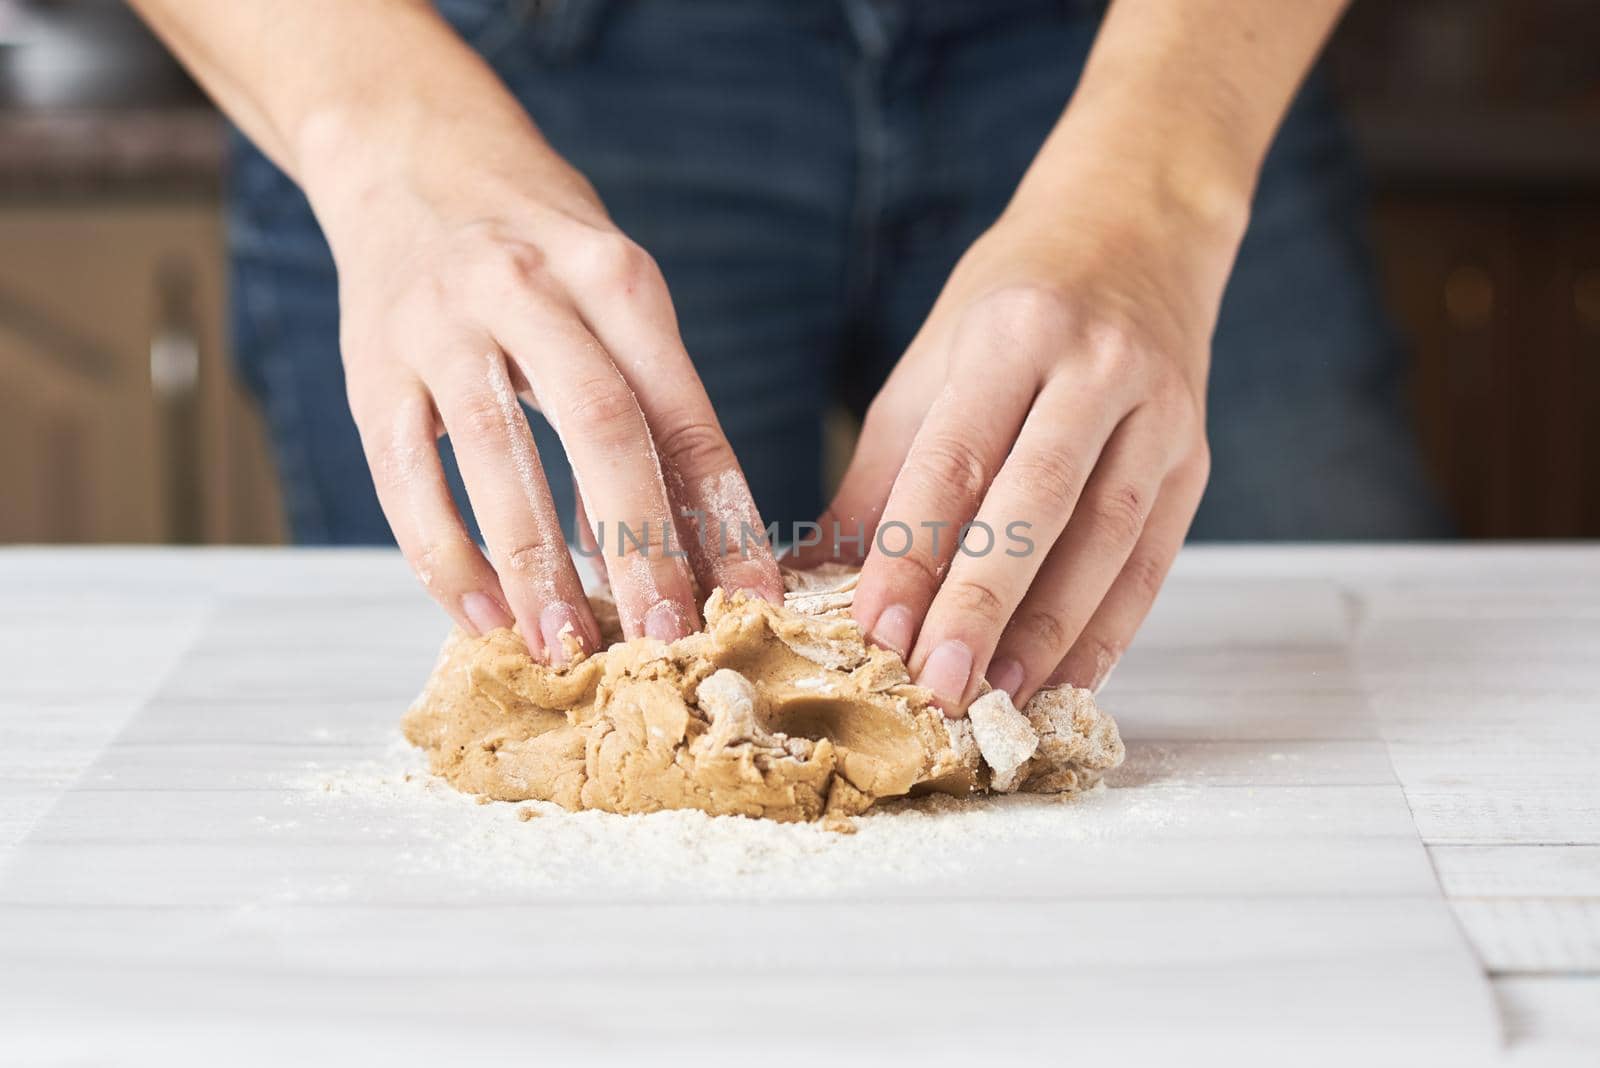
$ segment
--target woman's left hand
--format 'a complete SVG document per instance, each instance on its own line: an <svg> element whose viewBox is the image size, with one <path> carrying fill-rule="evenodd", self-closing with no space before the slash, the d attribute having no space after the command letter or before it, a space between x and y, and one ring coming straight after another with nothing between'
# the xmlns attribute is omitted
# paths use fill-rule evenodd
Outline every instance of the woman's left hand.
<svg viewBox="0 0 1600 1068"><path fill-rule="evenodd" d="M872 640L906 655L912 674L953 714L964 708L985 678L1020 704L1046 682L1099 687L1152 605L1196 511L1209 471L1204 398L1211 337L1222 290L1244 222L1192 212L1193 205L1119 179L1114 173L1085 173L1030 194L1026 184L1003 216L962 258L922 328L868 411L859 445L836 499L821 521L824 543L864 531L865 562L854 604L855 618ZM963 548L957 532L971 521Z"/></svg>

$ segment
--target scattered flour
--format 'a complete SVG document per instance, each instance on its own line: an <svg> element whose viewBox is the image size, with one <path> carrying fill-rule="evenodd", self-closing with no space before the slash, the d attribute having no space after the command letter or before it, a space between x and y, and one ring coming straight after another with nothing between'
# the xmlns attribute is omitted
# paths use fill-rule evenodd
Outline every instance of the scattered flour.
<svg viewBox="0 0 1600 1068"><path fill-rule="evenodd" d="M1102 787L1074 797L1014 795L954 799L940 795L885 803L854 819L856 834L841 834L814 823L788 823L678 811L622 816L597 811L571 812L546 802L480 803L427 773L424 757L398 738L383 758L335 767L312 765L286 783L296 820L353 829L368 841L393 845L396 874L445 878L465 896L525 891L538 895L603 897L676 892L697 897L837 896L864 889L923 887L934 894L994 863L996 843L1020 843L1030 847L1085 849L1164 826L1183 810L1181 800L1168 795L1157 806Z"/></svg>

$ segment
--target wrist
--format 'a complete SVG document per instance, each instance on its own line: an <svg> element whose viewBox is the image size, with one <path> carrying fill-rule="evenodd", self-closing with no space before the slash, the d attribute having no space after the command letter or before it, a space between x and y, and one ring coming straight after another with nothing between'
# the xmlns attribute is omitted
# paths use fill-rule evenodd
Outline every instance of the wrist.
<svg viewBox="0 0 1600 1068"><path fill-rule="evenodd" d="M408 215L463 222L509 211L536 196L576 213L597 202L585 181L548 146L528 115L487 64L437 19L418 30L429 38L414 42L414 54L426 57L427 63L396 61L387 65L410 73L373 82L370 78L344 79L322 92L288 129L291 167L338 256L342 247L392 223L410 230Z"/></svg>
<svg viewBox="0 0 1600 1068"><path fill-rule="evenodd" d="M363 96L329 99L308 113L296 128L293 144L296 178L325 225L391 200L408 196L425 201L487 181L495 172L527 157L529 147L540 139L525 116L515 112L480 109L470 116L438 103L439 96L425 86L401 86L378 97Z"/></svg>
<svg viewBox="0 0 1600 1068"><path fill-rule="evenodd" d="M1020 184L1013 203L1030 209L1063 211L1081 220L1086 205L1098 223L1148 233L1154 241L1182 243L1193 251L1208 250L1231 261L1248 223L1254 187L1254 168L1242 162L1210 138L1160 129L1137 120L1075 105L1055 129Z"/></svg>
<svg viewBox="0 0 1600 1068"><path fill-rule="evenodd" d="M1121 137L1119 131L1063 121L1036 159L1001 218L1001 225L1032 251L1034 268L1072 290L1096 293L1167 339L1209 338L1249 217L1250 187L1225 169L1214 169L1169 146ZM1196 371L1203 380L1206 345L1163 345L1178 354L1191 352L1202 361Z"/></svg>

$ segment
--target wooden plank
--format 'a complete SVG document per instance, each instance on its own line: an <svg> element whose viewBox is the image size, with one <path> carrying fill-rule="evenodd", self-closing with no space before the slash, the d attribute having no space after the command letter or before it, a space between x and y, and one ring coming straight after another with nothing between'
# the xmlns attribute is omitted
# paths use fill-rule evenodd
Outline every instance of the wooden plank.
<svg viewBox="0 0 1600 1068"><path fill-rule="evenodd" d="M826 969L790 974L764 969L683 981L679 971L635 980L583 973L497 980L481 975L329 975L327 967L210 976L204 983L136 971L83 976L74 971L35 968L7 1040L36 1064L41 1050L76 1063L173 1064L227 1049L230 1064L335 1063L525 1063L531 1050L548 1063L628 1064L741 1059L757 1049L762 1065L789 1066L841 1063L957 1064L1049 1060L1070 1049L1071 1056L1158 1064L1194 1060L1196 1047L1236 1063L1335 1066L1363 1063L1478 1065L1485 1063L1483 1033L1460 1015L1419 1015L1384 999L1366 974L1326 978L1268 970L1217 977L1184 969L1078 971L1040 960L1017 971L969 972L953 985L947 970L857 979L850 946L810 930L840 958ZM1352 1009L1340 1031L1308 1041L1306 1036L1333 1003ZM60 1012L86 998L94 1007L94 1027L61 1027ZM1291 983L1304 994L1278 1011L1265 1011ZM1426 991L1429 978L1405 969L1396 978ZM278 937L269 922L254 931L263 948ZM1119 993L1135 982L1141 991L1132 1012ZM0 992L8 996L18 981L0 975Z"/></svg>
<svg viewBox="0 0 1600 1068"><path fill-rule="evenodd" d="M1029 898L1016 881L1072 902L1116 902L1133 916L1168 908L1151 890L1252 914L1262 899L1292 909L1317 887L1336 888L1356 902L1414 901L1432 882L1388 828L1382 797L1398 776L1459 921L1488 967L1517 975L1494 984L1514 1039L1513 1060L1572 1041L1594 1050L1595 980L1549 975L1595 968L1596 755L1600 755L1600 679L1592 653L1600 633L1600 548L1304 549L1251 547L1186 549L1148 631L1104 694L1131 743L1112 806L1088 817L1069 846L1036 844L988 873L946 869L944 882L914 893L903 883L888 899L932 909ZM0 829L20 836L29 806L46 807L106 737L74 721L113 723L144 696L126 674L142 670L141 625L175 598L237 598L207 632L194 673L166 688L158 715L142 714L28 846L28 859L62 851L26 882L6 882L6 901L100 906L162 906L180 957L216 940L264 970L220 985L255 997L234 1021L248 1031L256 1007L284 996L285 975L270 963L307 915L328 914L327 946L348 919L378 939L384 911L410 906L454 916L450 901L522 909L534 890L516 875L537 859L538 834L504 814L493 818L501 881L448 847L366 809L346 820L282 787L288 770L303 776L393 744L395 716L424 671L444 626L393 552L0 551L0 720L18 741L0 764L19 784L0 797ZM1286 983L1335 1003L1347 995L1330 970L1311 980L1300 970L1246 990L1238 973L1208 972L1217 987L1268 1005ZM143 1012L111 974L98 1011L148 1017L179 991L206 1002L205 985L153 985ZM313 683L341 667L326 648L350 648L366 684ZM104 679L67 676L84 646L109 649ZM124 943L108 917L104 950L138 959L143 919ZM43 938L59 912L97 928L93 912L58 908L31 916ZM103 630L88 632L73 606L101 596ZM60 1006L81 996L86 972L60 973ZM119 836L119 806L145 809L129 836ZM73 678L83 696L77 711L50 676ZM1121 978L1161 991L1163 979L1149 969ZM1164 1005L1180 1019L1199 1004L1174 995ZM279 687L280 666L304 663L306 674ZM1202 942L1159 924L1153 930L1196 949ZM481 828L489 814L462 801L466 822ZM1222 937L1235 919L1217 919L1208 936ZM1109 956L1094 971L1120 982ZM255 877L253 893L241 898L239 876ZM1160 938L1138 941L1155 961ZM55 628L34 651L40 622ZM437 1002L394 1010L426 1015ZM1114 837L1132 827L1143 847Z"/></svg>
<svg viewBox="0 0 1600 1068"><path fill-rule="evenodd" d="M1600 898L1504 898L1480 899L1457 897L1450 902L1480 959L1491 974L1600 975Z"/></svg>
<svg viewBox="0 0 1600 1068"><path fill-rule="evenodd" d="M764 900L829 898L849 907L852 903L931 899L967 902L977 914L996 903L1037 899L1142 901L1153 914L1188 900L1226 901L1245 909L1260 901L1298 901L1339 894L1350 900L1430 899L1436 894L1430 871L1410 838L1374 837L1322 840L1312 847L1288 838L1277 842L1202 837L1174 840L1155 852L1145 844L1036 837L1029 857L956 832L937 848L960 848L959 855L910 854L887 838L859 830L851 843L817 842L801 857L761 859L761 845L752 845L736 884L722 885L724 859L701 860L698 873L684 860L598 858L582 876L540 864L541 845L554 840L569 847L578 830L489 825L490 819L516 824L515 816L479 814L475 821L461 820L465 840L449 841L437 832L375 840L301 842L293 828L277 822L277 841L185 843L31 842L30 866L45 852L67 854L87 872L116 872L115 886L92 880L62 882L53 870L19 865L0 889L0 909L52 907L238 908L244 880L254 904L302 908L363 903L385 909L403 905L442 910L485 905L609 900L627 890L648 887L656 899L699 900L759 896ZM1268 847L1280 862L1264 868L1258 860Z"/></svg>
<svg viewBox="0 0 1600 1068"><path fill-rule="evenodd" d="M1135 737L1128 741L1125 764L1107 775L1107 785L1113 788L1145 786L1390 785L1396 781L1386 745L1367 739L1217 741L1203 740L1181 741L1152 740Z"/></svg>
<svg viewBox="0 0 1600 1068"><path fill-rule="evenodd" d="M1491 793L1470 785L1444 791L1412 788L1405 791L1418 829L1427 845L1583 845L1600 843L1600 831L1596 825L1597 799L1554 788L1528 793L1517 791Z"/></svg>
<svg viewBox="0 0 1600 1068"><path fill-rule="evenodd" d="M1486 748L1498 744L1508 747L1537 743L1593 743L1600 740L1600 689L1542 689L1532 680L1524 680L1522 692L1488 689L1448 692L1418 688L1409 690L1387 689L1372 693L1368 699L1385 739L1392 744L1412 742L1422 745L1473 743Z"/></svg>
<svg viewBox="0 0 1600 1068"><path fill-rule="evenodd" d="M1595 768L1600 765L1600 721L1580 706L1529 702L1515 729L1495 733L1494 724L1506 722L1479 709L1464 711L1458 724L1401 728L1406 740L1389 744L1395 772L1405 789L1423 841L1431 844L1515 843L1565 845L1600 844L1600 790L1595 787Z"/></svg>
<svg viewBox="0 0 1600 1068"><path fill-rule="evenodd" d="M1600 898L1600 846L1431 846L1428 851L1444 892L1451 898Z"/></svg>
<svg viewBox="0 0 1600 1068"><path fill-rule="evenodd" d="M40 827L33 841L54 845L116 842L157 846L214 842L224 835L229 842L283 842L288 829L291 843L356 843L368 834L373 818L397 829L408 814L439 812L392 805L389 813L376 806L356 818L310 821L315 779L306 775L299 787L266 781L253 788L121 788L103 763L91 768L77 788L62 798L49 825ZM1279 787L1247 788L1151 788L1098 792L1070 802L1043 801L1046 806L1071 805L1071 818L1085 840L1114 840L1119 833L1161 843L1204 837L1265 841L1263 863L1285 842L1297 837L1332 838L1415 837L1398 787L1367 786ZM985 809L1003 815L1006 805L1025 806L1029 798Z"/></svg>

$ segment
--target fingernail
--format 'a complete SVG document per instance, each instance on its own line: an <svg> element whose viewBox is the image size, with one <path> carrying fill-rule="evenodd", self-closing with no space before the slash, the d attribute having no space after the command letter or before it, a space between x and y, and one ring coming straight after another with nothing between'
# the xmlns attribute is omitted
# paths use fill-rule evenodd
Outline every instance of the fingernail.
<svg viewBox="0 0 1600 1068"><path fill-rule="evenodd" d="M1097 695L1109 681L1119 661L1112 659L1107 662L1103 662L1099 665L1096 675L1089 688L1092 693Z"/></svg>
<svg viewBox="0 0 1600 1068"><path fill-rule="evenodd" d="M757 561L746 559L726 574L729 593L743 593L754 599L761 600L777 605L783 605L784 583L776 567L763 566Z"/></svg>
<svg viewBox="0 0 1600 1068"><path fill-rule="evenodd" d="M575 659L575 653L582 650L585 645L585 638L577 611L573 606L564 602L557 602L545 606L540 617L540 628L549 661L553 666L560 667Z"/></svg>
<svg viewBox="0 0 1600 1068"><path fill-rule="evenodd" d="M669 601L661 601L651 608L644 619L644 631L647 636L665 642L672 642L687 635L689 630L685 616L680 607Z"/></svg>
<svg viewBox="0 0 1600 1068"><path fill-rule="evenodd" d="M1024 676L1024 669L1018 661L1008 658L991 663L987 675L987 681L993 689L1003 691L1010 695L1014 695L1022 683Z"/></svg>
<svg viewBox="0 0 1600 1068"><path fill-rule="evenodd" d="M868 638L875 644L888 649L903 657L910 652L915 626L914 616L906 606L895 604L883 609Z"/></svg>
<svg viewBox="0 0 1600 1068"><path fill-rule="evenodd" d="M1106 642L1098 642L1093 644L1095 659L1094 667L1084 686L1092 693L1097 694L1109 679L1120 659L1122 647Z"/></svg>
<svg viewBox="0 0 1600 1068"><path fill-rule="evenodd" d="M973 666L973 653L961 640L945 640L934 649L925 662L918 680L918 684L932 691L941 703L951 708L958 707L965 692Z"/></svg>
<svg viewBox="0 0 1600 1068"><path fill-rule="evenodd" d="M513 620L508 611L493 598L481 592L473 591L463 595L460 602L462 611L480 636L484 635L496 629L512 627Z"/></svg>

